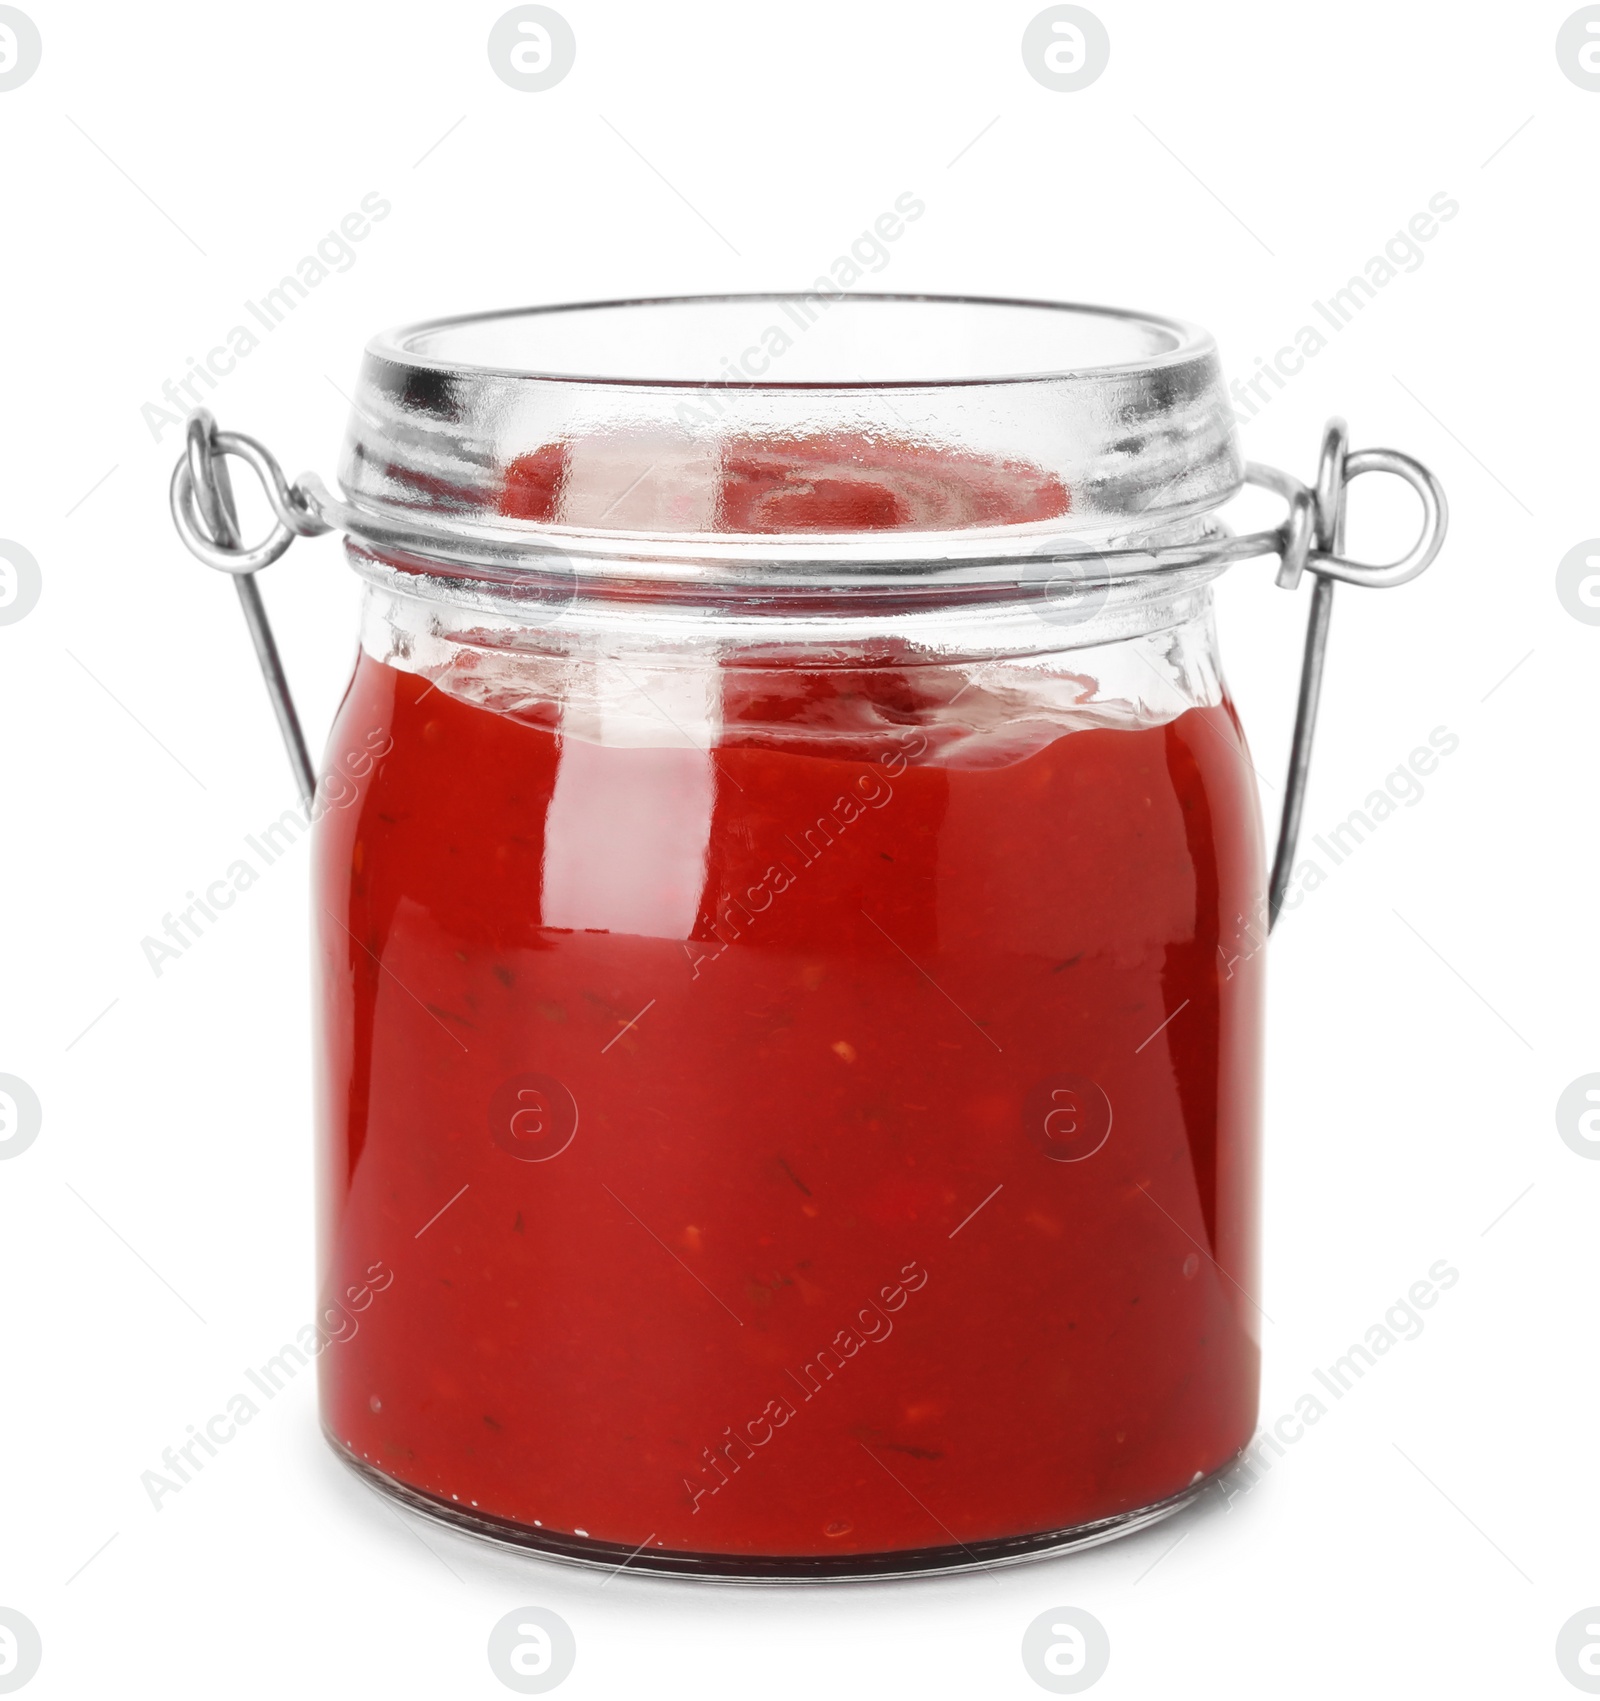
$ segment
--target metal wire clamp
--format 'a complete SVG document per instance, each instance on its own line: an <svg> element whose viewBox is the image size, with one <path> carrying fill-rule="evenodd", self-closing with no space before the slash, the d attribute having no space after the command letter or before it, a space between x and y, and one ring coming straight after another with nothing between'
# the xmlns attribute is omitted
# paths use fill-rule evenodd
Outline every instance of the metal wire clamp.
<svg viewBox="0 0 1600 1701"><path fill-rule="evenodd" d="M1268 894L1269 928L1278 920L1290 877L1302 820L1336 582L1390 589L1425 572L1443 544L1449 517L1444 493L1432 473L1411 457L1390 449L1349 450L1347 424L1336 417L1325 428L1315 486L1258 463L1246 464L1245 482L1280 495L1289 509L1283 523L1270 530L1189 545L1097 550L1096 559L1110 569L1123 557L1132 569L1218 565L1270 555L1279 558L1278 585L1293 591L1307 572L1315 579L1306 629L1294 731ZM272 454L252 437L218 430L210 412L200 408L189 417L185 449L171 476L170 499L174 524L186 546L202 563L232 575L303 803L310 810L317 780L254 575L283 555L295 539L340 529L375 548L397 551L423 561L442 556L502 567L517 546L495 540L458 537L421 517L400 522L364 513L333 497L314 474L289 484ZM1376 471L1396 475L1412 487L1422 504L1422 525L1411 549L1386 565L1352 561L1343 555L1348 486L1358 476ZM276 519L272 529L257 545L243 545L226 460L230 455L242 460L256 473Z"/></svg>

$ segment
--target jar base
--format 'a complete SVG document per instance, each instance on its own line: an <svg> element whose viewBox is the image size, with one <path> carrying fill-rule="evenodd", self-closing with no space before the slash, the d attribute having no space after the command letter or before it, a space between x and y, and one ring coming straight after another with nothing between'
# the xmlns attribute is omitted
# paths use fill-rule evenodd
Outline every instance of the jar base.
<svg viewBox="0 0 1600 1701"><path fill-rule="evenodd" d="M993 1569L1093 1547L1152 1526L1191 1506L1228 1468L1227 1464L1168 1498L1128 1512L1076 1526L1022 1536L883 1553L797 1556L697 1553L658 1549L637 1549L558 1531L534 1528L460 1505L406 1485L354 1454L326 1428L323 1432L336 1455L368 1486L414 1512L461 1533L559 1563L611 1572L627 1569L640 1574L718 1583L761 1584L888 1580Z"/></svg>

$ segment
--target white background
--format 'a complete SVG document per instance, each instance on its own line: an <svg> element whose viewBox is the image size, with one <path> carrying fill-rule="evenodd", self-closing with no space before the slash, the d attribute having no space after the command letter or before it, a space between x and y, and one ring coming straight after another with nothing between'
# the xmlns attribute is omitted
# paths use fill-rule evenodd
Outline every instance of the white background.
<svg viewBox="0 0 1600 1701"><path fill-rule="evenodd" d="M549 93L517 93L491 74L484 43L502 5L27 3L45 44L39 74L0 99L5 388L0 424L0 530L39 558L43 598L0 636L7 813L0 1069L29 1081L45 1107L37 1143L0 1169L0 1271L5 1298L0 1604L26 1613L44 1637L34 1695L504 1695L484 1656L490 1626L525 1603L561 1612L579 1641L570 1696L1030 1696L1021 1632L1058 1604L1095 1613L1113 1644L1099 1696L1563 1695L1555 1633L1595 1600L1595 1209L1600 1173L1556 1136L1558 1093L1600 1063L1594 984L1594 676L1600 629L1569 616L1554 594L1557 560L1600 528L1594 480L1594 179L1600 100L1561 75L1553 45L1568 4L1095 4L1112 40L1110 70L1087 91L1051 93L1026 74L1018 44L1037 6L813 0L802 6L562 2L579 42L576 70ZM165 511L177 433L154 442L140 411L372 190L394 211L209 398L224 425L260 435L287 466L331 473L362 342L392 322L521 302L806 284L907 189L928 204L871 287L1050 296L1144 307L1208 325L1232 374L1248 374L1441 190L1461 212L1243 431L1247 454L1310 477L1324 416L1425 459L1446 483L1454 515L1447 552L1424 579L1395 592L1340 592L1307 829L1325 832L1443 725L1460 749L1284 922L1271 947L1263 1418L1279 1416L1439 1258L1461 1281L1249 1494L1088 1554L976 1578L824 1590L733 1590L594 1576L504 1555L402 1517L343 1472L318 1436L308 1373L157 1513L139 1480L313 1312L306 856L286 857L159 980L139 946L294 796L231 590L180 550ZM1305 608L1255 562L1220 587L1225 660L1275 811ZM332 542L300 543L263 583L315 745L353 657L355 585ZM1415 507L1363 480L1350 543L1372 559L1396 552Z"/></svg>

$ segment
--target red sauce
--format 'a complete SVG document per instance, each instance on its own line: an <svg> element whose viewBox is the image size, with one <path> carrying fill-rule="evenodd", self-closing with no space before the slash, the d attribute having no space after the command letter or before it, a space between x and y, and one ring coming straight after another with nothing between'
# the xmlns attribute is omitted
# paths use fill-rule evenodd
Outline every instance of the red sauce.
<svg viewBox="0 0 1600 1701"><path fill-rule="evenodd" d="M351 1454L415 1491L554 1536L706 1554L806 1557L896 1553L1063 1529L1154 1504L1222 1466L1252 1433L1257 1379L1254 1224L1261 959L1240 920L1258 913L1263 877L1255 796L1232 706L1192 709L1164 726L1067 730L993 766L943 739L946 669L723 670L716 748L630 748L563 735L548 714L508 719L363 655L330 748L387 750L318 826L325 1298L339 1304L378 1259L395 1275L322 1357L325 1425Z"/></svg>
<svg viewBox="0 0 1600 1701"><path fill-rule="evenodd" d="M684 523L686 500L703 494L704 530L757 534L883 530L937 530L1034 522L1062 516L1070 509L1069 493L1059 479L1040 469L943 447L905 442L888 444L863 436L749 438L724 445L714 464L689 456L680 442L569 444L547 444L514 460L505 471L499 508L514 518L544 522L572 521L625 530Z"/></svg>

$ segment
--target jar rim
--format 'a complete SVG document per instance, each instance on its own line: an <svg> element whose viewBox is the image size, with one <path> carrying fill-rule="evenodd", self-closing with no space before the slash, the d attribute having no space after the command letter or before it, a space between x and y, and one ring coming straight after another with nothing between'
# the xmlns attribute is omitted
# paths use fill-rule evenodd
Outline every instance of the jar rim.
<svg viewBox="0 0 1600 1701"><path fill-rule="evenodd" d="M605 572L640 567L644 577L719 579L744 585L1005 577L1017 559L1151 534L1210 512L1237 491L1245 472L1215 342L1187 321L1137 311L1003 297L775 292L619 299L425 320L372 339L358 381L338 477L349 500L335 522L381 551L515 570L556 552ZM761 326L761 343L723 357Z"/></svg>
<svg viewBox="0 0 1600 1701"><path fill-rule="evenodd" d="M568 384L628 390L799 392L933 391L979 387L1095 382L1148 375L1217 357L1212 334L1193 322L1139 310L1087 303L986 295L843 290L832 297L815 291L711 292L653 297L643 296L491 309L412 322L377 333L366 345L367 357L396 367L467 379L511 379L533 384ZM583 319L611 318L611 335L626 313L636 323L642 314L669 313L680 319L694 309L744 309L764 305L779 313L793 308L807 327L820 321L806 311L808 302L866 312L883 322L889 311L936 309L976 310L992 324L988 310L1032 318L1032 329L1063 331L1069 319L1082 331L1094 328L1107 343L1120 331L1129 345L1141 332L1148 346L1125 349L1125 358L1034 362L1028 369L878 377L773 378L765 372L676 377L661 373L564 369L558 364L541 366L489 358L472 358L422 346L431 341L486 348L496 333L554 326L556 339Z"/></svg>

